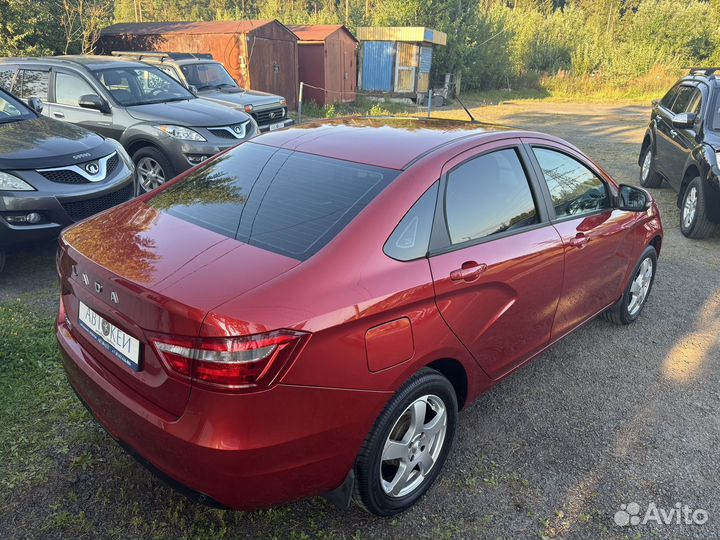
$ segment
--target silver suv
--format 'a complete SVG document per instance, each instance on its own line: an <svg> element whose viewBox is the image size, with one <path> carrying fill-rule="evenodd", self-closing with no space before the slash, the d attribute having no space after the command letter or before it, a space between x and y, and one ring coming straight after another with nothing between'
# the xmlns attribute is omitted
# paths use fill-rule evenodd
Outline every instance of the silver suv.
<svg viewBox="0 0 720 540"><path fill-rule="evenodd" d="M261 131L270 131L291 125L295 122L289 117L287 103L284 97L255 90L241 88L228 72L223 64L214 60L211 54L168 53L162 52L135 52L113 51L112 55L145 62L159 68L204 99L227 106L245 111L255 119Z"/></svg>

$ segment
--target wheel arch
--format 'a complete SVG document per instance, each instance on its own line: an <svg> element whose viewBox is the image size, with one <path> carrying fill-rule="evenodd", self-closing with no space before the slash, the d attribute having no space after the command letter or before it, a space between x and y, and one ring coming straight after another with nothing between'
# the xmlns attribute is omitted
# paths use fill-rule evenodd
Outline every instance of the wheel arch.
<svg viewBox="0 0 720 540"><path fill-rule="evenodd" d="M695 163L691 163L685 170L681 184L680 190L678 191L677 204L678 208L682 207L682 202L684 195L686 189L689 183L695 178L701 176L701 172L699 167Z"/></svg>
<svg viewBox="0 0 720 540"><path fill-rule="evenodd" d="M652 145L653 141L652 134L651 130L648 129L645 135L642 143L640 152L638 158L638 165L642 167L642 161L643 155L645 151L648 147Z"/></svg>
<svg viewBox="0 0 720 540"><path fill-rule="evenodd" d="M657 235L647 244L655 248L656 252L659 256L661 249L662 243L662 239L661 235Z"/></svg>
<svg viewBox="0 0 720 540"><path fill-rule="evenodd" d="M455 391L458 403L458 410L461 410L467 402L468 392L468 376L465 368L462 363L455 359L451 358L442 358L427 364L427 367L439 372L449 380Z"/></svg>
<svg viewBox="0 0 720 540"><path fill-rule="evenodd" d="M132 156L138 151L142 148L147 147L152 147L161 152L162 152L162 148L149 139L143 138L137 138L132 140L127 144L126 148L129 155Z"/></svg>

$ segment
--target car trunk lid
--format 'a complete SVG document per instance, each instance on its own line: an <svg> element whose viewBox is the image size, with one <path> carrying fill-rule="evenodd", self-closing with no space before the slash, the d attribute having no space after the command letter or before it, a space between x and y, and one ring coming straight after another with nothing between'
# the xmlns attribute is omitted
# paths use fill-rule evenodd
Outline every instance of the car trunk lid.
<svg viewBox="0 0 720 540"><path fill-rule="evenodd" d="M175 415L182 414L191 389L187 382L170 374L150 344L152 337L159 335L198 336L205 316L213 307L283 273L298 264L296 260L259 249L189 223L157 210L139 200L99 215L67 230L63 235L59 263L65 309L73 326L72 333L111 375L156 405ZM140 342L140 368L137 372L124 363L86 328L78 323L81 302L107 322Z"/></svg>

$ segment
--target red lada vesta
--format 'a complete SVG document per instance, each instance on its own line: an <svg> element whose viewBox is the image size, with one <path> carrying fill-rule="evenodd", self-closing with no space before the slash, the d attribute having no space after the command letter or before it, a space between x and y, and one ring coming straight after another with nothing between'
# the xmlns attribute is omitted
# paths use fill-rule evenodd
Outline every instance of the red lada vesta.
<svg viewBox="0 0 720 540"><path fill-rule="evenodd" d="M452 121L354 118L310 124L262 135L212 159L154 191L67 229L60 240L58 266L63 290L56 330L69 380L79 396L113 437L161 474L209 500L235 509L254 509L322 493L348 504L352 496L374 514L392 515L414 504L437 478L453 443L459 409L564 336L599 314L624 325L639 317L652 286L663 234L658 208L648 193L636 187L620 186L571 144L550 136Z"/></svg>

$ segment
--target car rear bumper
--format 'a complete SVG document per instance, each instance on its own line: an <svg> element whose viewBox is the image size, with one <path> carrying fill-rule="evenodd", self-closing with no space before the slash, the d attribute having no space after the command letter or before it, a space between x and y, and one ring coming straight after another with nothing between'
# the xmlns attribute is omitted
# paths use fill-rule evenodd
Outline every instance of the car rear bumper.
<svg viewBox="0 0 720 540"><path fill-rule="evenodd" d="M243 510L270 506L326 492L340 485L353 465L358 450L376 417L389 398L389 393L278 385L266 391L244 394L229 394L193 388L184 413L178 418L163 414L106 371L71 335L61 319L56 332L68 378L80 398L109 433L162 473L183 486L221 505Z"/></svg>

